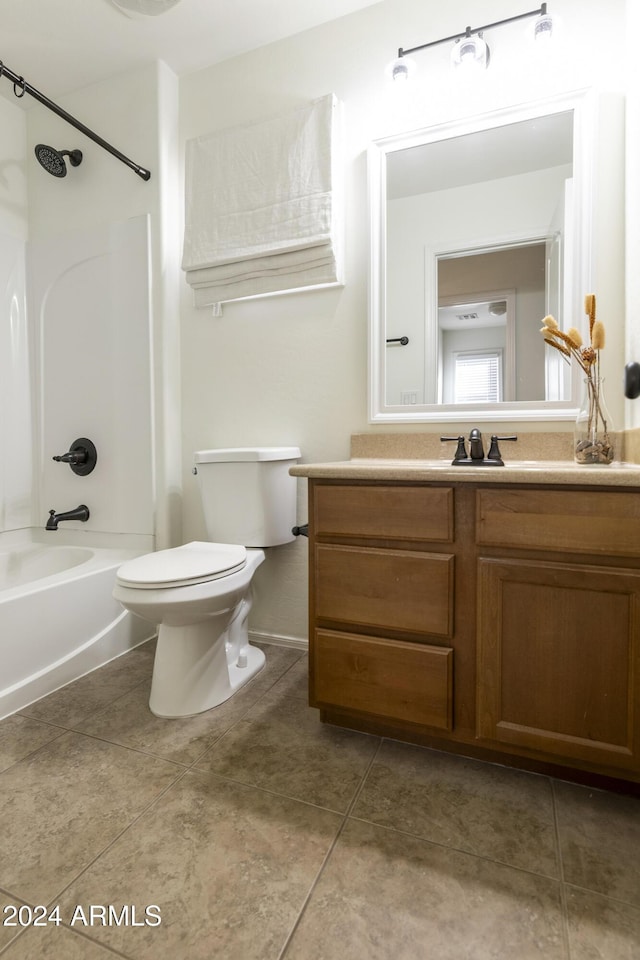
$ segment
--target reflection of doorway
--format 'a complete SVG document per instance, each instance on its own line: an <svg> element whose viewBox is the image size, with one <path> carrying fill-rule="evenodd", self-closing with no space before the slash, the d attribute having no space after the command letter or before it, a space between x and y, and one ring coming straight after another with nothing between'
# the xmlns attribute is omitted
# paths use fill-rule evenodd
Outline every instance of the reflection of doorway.
<svg viewBox="0 0 640 960"><path fill-rule="evenodd" d="M538 401L546 398L545 383L546 361L544 340L539 336L540 321L548 311L546 296L546 239L532 239L527 242L483 247L472 250L451 252L427 251L428 263L427 276L434 277L437 294L434 309L426 301L427 358L438 356L438 377L432 359L432 402L438 402L438 397L443 395L442 360L439 355L440 338L438 306L459 304L465 307L497 300L503 291L514 292L513 322L513 366L505 355L505 378L514 375L510 383L505 379L505 401Z"/></svg>
<svg viewBox="0 0 640 960"><path fill-rule="evenodd" d="M438 308L438 403L463 403L511 401L515 399L515 375L516 369L515 346L515 290L497 290L460 296L440 297Z"/></svg>

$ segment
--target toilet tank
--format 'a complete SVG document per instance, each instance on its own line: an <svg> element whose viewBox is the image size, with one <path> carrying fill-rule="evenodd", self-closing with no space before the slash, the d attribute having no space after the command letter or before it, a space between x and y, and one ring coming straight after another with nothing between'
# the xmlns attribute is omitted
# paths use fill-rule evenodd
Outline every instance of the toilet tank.
<svg viewBox="0 0 640 960"><path fill-rule="evenodd" d="M251 547L262 547L278 545L294 539L291 529L296 523L296 478L289 475L289 467L300 458L300 450L296 447L244 447L197 451L194 455L195 466L199 482L208 538L213 542L233 543Z"/></svg>

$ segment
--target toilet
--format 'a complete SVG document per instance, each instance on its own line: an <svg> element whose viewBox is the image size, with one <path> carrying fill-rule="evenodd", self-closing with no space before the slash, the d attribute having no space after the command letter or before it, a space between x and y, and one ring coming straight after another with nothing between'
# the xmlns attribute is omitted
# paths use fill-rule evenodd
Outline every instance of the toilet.
<svg viewBox="0 0 640 960"><path fill-rule="evenodd" d="M253 575L265 558L264 550L293 540L292 528L296 522L296 479L289 475L289 468L301 456L297 447L252 447L196 451L194 472L198 477L208 541L197 541L132 559L118 568L113 596L128 610L159 626L149 706L154 715L165 718L185 717L204 712L227 700L263 668L266 655L248 640L248 616L251 608Z"/></svg>

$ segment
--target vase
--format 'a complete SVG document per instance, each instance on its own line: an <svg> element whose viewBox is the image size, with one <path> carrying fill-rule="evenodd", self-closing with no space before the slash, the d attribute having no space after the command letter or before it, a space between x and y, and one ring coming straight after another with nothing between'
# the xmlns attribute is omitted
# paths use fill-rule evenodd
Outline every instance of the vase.
<svg viewBox="0 0 640 960"><path fill-rule="evenodd" d="M595 376L585 378L582 402L576 420L574 431L574 454L576 462L580 464L609 465L614 459L614 439L612 422L606 404L604 394L604 379Z"/></svg>

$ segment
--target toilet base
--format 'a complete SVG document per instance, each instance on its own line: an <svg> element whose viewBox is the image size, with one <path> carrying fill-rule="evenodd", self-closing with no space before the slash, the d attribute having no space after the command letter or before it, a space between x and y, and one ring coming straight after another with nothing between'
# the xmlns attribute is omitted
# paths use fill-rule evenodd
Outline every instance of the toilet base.
<svg viewBox="0 0 640 960"><path fill-rule="evenodd" d="M238 636L234 637L233 624L215 639L216 617L200 623L178 626L161 624L158 636L149 704L151 712L157 717L171 719L196 715L211 709L227 700L258 673L264 667L266 660L263 651L248 642L238 642Z"/></svg>

